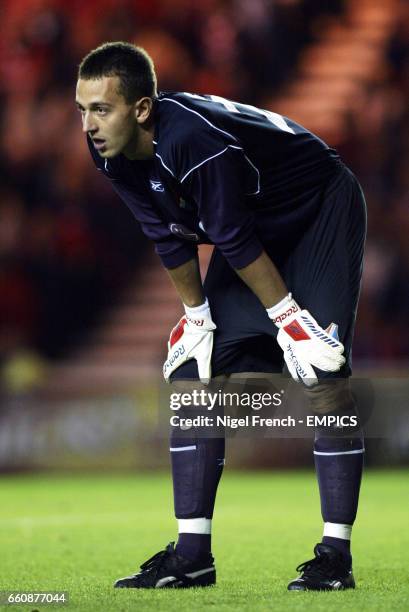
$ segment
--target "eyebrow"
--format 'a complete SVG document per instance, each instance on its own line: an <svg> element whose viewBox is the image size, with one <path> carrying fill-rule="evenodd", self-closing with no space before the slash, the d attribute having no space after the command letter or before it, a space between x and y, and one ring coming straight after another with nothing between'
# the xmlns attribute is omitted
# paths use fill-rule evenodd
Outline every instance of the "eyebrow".
<svg viewBox="0 0 409 612"><path fill-rule="evenodd" d="M98 107L105 107L110 108L113 106L110 104L105 102L101 102L95 101L96 102L92 102L89 106L90 110L93 110ZM80 109L84 109L84 107L80 102L76 100L76 106Z"/></svg>

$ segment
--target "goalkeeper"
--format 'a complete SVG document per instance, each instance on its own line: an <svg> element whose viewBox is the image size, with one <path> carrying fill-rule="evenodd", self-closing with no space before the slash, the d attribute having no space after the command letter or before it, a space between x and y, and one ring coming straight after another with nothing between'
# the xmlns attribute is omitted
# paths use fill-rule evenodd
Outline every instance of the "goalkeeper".
<svg viewBox="0 0 409 612"><path fill-rule="evenodd" d="M366 223L365 201L357 180L332 148L301 126L281 115L214 96L180 93L157 93L153 62L144 50L127 43L108 43L90 52L80 64L76 100L93 160L141 224L143 231L152 241L184 304L185 315L171 333L168 357L164 366L164 378L188 390L189 385L247 372L270 373L281 372L285 363L292 377L304 386L316 412L330 414L355 410L348 384L351 368L351 348L359 293ZM211 525L217 488L224 464L224 439L199 437L192 428L190 440L172 432L171 452L175 510L179 529L179 540L144 563L138 574L118 580L115 586L125 588L170 588L214 585L217 576L211 551ZM322 541L314 547L314 558L299 566L300 576L289 582L289 590L336 590L354 587L350 540L357 509L364 451L360 428L344 438L317 430L314 451L324 525ZM197 249L198 243L212 243L215 247L203 287L200 276Z"/></svg>

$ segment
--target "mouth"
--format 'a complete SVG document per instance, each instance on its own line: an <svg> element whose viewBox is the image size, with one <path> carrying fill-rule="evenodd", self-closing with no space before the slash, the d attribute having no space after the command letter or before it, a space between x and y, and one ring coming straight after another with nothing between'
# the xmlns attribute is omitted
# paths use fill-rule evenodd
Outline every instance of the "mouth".
<svg viewBox="0 0 409 612"><path fill-rule="evenodd" d="M99 151L104 150L106 146L106 144L105 140L97 138L93 138L92 141L95 148Z"/></svg>

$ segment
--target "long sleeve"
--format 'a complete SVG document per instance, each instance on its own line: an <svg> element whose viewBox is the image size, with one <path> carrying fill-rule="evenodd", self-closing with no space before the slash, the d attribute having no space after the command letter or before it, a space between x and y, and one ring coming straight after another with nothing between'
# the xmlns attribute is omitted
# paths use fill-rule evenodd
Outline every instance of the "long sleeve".
<svg viewBox="0 0 409 612"><path fill-rule="evenodd" d="M190 172L182 182L183 186L189 191L198 205L199 216L203 229L217 248L221 251L232 267L239 269L246 266L256 259L262 251L263 247L255 231L253 214L246 203L246 191L248 187L248 163L241 149L230 146L226 146L219 154L206 161Z"/></svg>

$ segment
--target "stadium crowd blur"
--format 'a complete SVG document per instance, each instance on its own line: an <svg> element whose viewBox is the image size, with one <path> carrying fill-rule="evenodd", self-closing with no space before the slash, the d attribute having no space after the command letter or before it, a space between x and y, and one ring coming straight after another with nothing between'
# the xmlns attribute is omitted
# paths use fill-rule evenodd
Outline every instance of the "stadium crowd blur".
<svg viewBox="0 0 409 612"><path fill-rule="evenodd" d="M2 19L3 31L0 43L1 96L0 220L0 362L25 347L48 359L62 357L125 286L141 261L145 243L134 220L93 167L89 157L74 102L75 69L84 54L105 40L131 40L148 49L156 60L160 89L209 92L255 104L293 78L301 49L317 36L317 23L329 16L343 18L344 0L203 0L194 3L187 0L70 0L3 0ZM391 36L387 50L387 77L364 93L361 111L351 116L341 142L333 143L363 183L370 213L366 271L354 354L361 359L391 360L408 357L409 335L406 330L409 307L409 109L409 18L407 14Z"/></svg>

